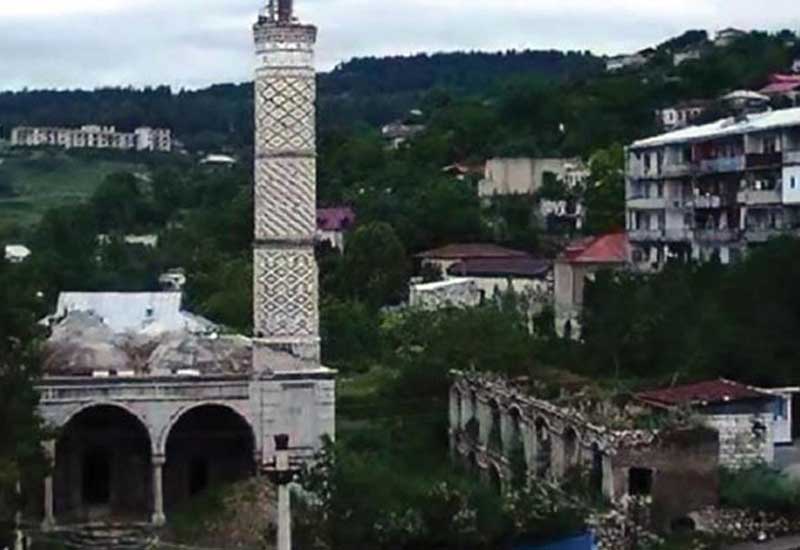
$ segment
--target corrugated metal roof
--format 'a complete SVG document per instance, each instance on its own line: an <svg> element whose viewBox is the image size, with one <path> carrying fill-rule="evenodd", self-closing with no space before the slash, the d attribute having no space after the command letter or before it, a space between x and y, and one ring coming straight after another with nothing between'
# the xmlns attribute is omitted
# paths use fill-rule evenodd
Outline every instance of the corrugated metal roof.
<svg viewBox="0 0 800 550"><path fill-rule="evenodd" d="M65 292L60 294L55 315L57 319L65 317L72 312L81 312L92 313L115 333L134 332L148 332L153 334L177 331L201 332L213 329L214 325L203 318L184 313L181 308L182 296L180 292L123 293Z"/></svg>
<svg viewBox="0 0 800 550"><path fill-rule="evenodd" d="M746 119L738 121L733 118L727 118L708 124L690 127L634 142L630 149L636 149L695 142L750 133L800 125L800 108L791 108L762 113L748 115Z"/></svg>
<svg viewBox="0 0 800 550"><path fill-rule="evenodd" d="M452 244L440 248L424 252L416 255L417 258L428 259L461 260L483 258L511 258L530 257L526 252L506 248L493 244Z"/></svg>
<svg viewBox="0 0 800 550"><path fill-rule="evenodd" d="M512 258L473 258L462 261L448 268L448 274L456 276L484 277L542 278L552 269L552 261L524 257L514 257Z"/></svg>
<svg viewBox="0 0 800 550"><path fill-rule="evenodd" d="M706 405L758 399L768 399L772 396L740 383L724 379L719 379L686 385L637 393L636 397L641 401L655 405L668 407L684 405Z"/></svg>

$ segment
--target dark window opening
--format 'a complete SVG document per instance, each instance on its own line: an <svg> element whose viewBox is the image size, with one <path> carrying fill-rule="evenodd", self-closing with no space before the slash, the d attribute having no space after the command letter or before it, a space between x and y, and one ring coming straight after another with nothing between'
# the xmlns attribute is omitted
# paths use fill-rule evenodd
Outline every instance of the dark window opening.
<svg viewBox="0 0 800 550"><path fill-rule="evenodd" d="M688 517L684 517L673 520L671 523L671 531L674 533L681 534L690 533L696 530L696 525L694 520Z"/></svg>
<svg viewBox="0 0 800 550"><path fill-rule="evenodd" d="M643 468L631 468L629 471L629 494L633 496L646 496L651 494L653 481L653 472L651 469Z"/></svg>
<svg viewBox="0 0 800 550"><path fill-rule="evenodd" d="M111 470L109 453L103 449L91 451L84 456L83 471L83 495L85 503L91 505L101 505L110 503Z"/></svg>

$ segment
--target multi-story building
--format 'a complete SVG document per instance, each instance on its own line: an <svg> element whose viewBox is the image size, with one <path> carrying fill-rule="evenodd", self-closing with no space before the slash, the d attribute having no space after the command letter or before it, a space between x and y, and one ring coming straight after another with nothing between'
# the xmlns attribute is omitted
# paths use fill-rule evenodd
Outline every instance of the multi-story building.
<svg viewBox="0 0 800 550"><path fill-rule="evenodd" d="M633 261L641 267L658 267L670 258L705 260L717 255L724 264L734 260L746 249L785 233L796 233L800 225L800 108L767 112L742 114L709 124L687 128L633 143L627 150L626 183L627 227L632 247Z"/></svg>
<svg viewBox="0 0 800 550"><path fill-rule="evenodd" d="M144 127L137 128L132 132L120 132L113 126L85 125L79 128L41 127L17 127L12 130L11 139L11 146L39 147L44 146L62 147L68 149L79 148L171 152L172 148L172 142L171 131L167 129Z"/></svg>
<svg viewBox="0 0 800 550"><path fill-rule="evenodd" d="M673 130L686 127L694 123L712 106L713 102L705 100L692 100L694 101L681 102L656 111L657 123L665 130Z"/></svg>

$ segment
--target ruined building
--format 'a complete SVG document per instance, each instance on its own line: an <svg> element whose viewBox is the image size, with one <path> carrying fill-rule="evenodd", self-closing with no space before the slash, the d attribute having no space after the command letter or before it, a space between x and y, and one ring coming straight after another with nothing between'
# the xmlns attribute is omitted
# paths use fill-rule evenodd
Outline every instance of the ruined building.
<svg viewBox="0 0 800 550"><path fill-rule="evenodd" d="M313 253L315 225L315 74L312 60L317 28L296 22L290 1L282 0L262 13L254 28L258 61L255 86L256 104L254 338L222 335L212 324L181 311L178 293L72 296L51 320L53 334L47 345L45 372L38 388L41 394L40 413L58 436L46 444L54 468L42 487L44 526L91 520L148 521L160 524L187 499L210 486L247 477L273 461L275 434L288 434L295 459L306 459L320 448L323 435L334 435L335 393L334 372L319 364L317 267Z"/></svg>
<svg viewBox="0 0 800 550"><path fill-rule="evenodd" d="M800 108L753 113L748 103L761 101L759 94L740 92L726 96L738 109L738 115L708 124L690 127L635 142L628 148L626 197L628 234L632 245L633 261L644 269L658 269L671 259L706 260L716 256L724 263L734 262L749 249L781 235L797 235L800 227Z"/></svg>
<svg viewBox="0 0 800 550"><path fill-rule="evenodd" d="M691 513L718 504L719 439L716 432L686 420L663 424L659 429L641 429L637 415L647 416L645 411L614 404L607 400L593 400L588 396L563 402L538 398L527 380L510 381L500 377L483 374L455 373L450 395L450 441L454 458L500 490L519 488L527 483L558 482L573 474L584 474L591 486L611 501L620 503L631 497L644 497L649 504L649 515L654 529L665 530L684 524Z"/></svg>

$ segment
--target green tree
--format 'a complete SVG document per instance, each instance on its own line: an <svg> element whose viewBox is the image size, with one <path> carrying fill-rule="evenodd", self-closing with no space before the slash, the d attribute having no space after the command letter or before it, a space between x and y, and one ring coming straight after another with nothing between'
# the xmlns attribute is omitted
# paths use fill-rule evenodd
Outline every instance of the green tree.
<svg viewBox="0 0 800 550"><path fill-rule="evenodd" d="M33 382L38 373L34 345L37 305L33 290L26 274L0 260L0 365L0 417L4 425L4 436L0 440L0 545L9 544L15 512L25 506L25 502L17 492L18 484L30 489L38 482L44 469L44 463L40 443L43 438L43 424L36 412L38 395L33 386Z"/></svg>
<svg viewBox="0 0 800 550"><path fill-rule="evenodd" d="M598 234L621 230L625 228L625 205L624 150L622 146L615 145L609 148L597 151L591 158L589 163L591 174L588 186L584 193L584 202L587 213L585 229L590 233Z"/></svg>
<svg viewBox="0 0 800 550"><path fill-rule="evenodd" d="M385 305L398 304L406 298L409 272L409 265L405 249L392 227L385 223L372 223L358 228L346 241L345 251L337 276L340 295L362 301L375 309Z"/></svg>

